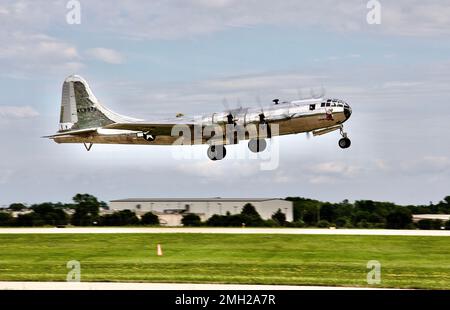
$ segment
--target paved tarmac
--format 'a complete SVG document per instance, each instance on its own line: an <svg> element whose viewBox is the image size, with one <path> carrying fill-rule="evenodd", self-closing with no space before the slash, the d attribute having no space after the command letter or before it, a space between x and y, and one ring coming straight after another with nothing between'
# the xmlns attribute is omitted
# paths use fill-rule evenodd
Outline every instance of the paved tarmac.
<svg viewBox="0 0 450 310"><path fill-rule="evenodd" d="M84 227L75 228L72 227L68 228L0 228L0 234L100 234L145 233L159 234L160 233L192 233L215 234L284 234L307 235L363 235L396 236L450 236L450 230L400 230L378 229L310 229L288 228L194 228L187 228L181 227L177 228L165 227Z"/></svg>

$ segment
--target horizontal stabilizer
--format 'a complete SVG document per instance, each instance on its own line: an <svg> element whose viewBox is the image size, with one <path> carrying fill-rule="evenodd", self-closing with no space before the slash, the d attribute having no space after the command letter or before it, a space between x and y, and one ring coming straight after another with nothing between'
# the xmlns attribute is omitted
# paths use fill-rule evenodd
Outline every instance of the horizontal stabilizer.
<svg viewBox="0 0 450 310"><path fill-rule="evenodd" d="M42 137L43 138L48 138L50 139L65 136L73 136L86 134L96 132L97 130L97 128L88 128L86 129L74 130L70 131L60 132L56 134Z"/></svg>

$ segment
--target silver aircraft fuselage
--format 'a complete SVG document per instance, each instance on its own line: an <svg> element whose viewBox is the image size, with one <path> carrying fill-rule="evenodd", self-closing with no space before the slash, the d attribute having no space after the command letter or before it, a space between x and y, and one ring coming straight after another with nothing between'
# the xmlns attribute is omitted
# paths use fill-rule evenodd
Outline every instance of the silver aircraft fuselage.
<svg viewBox="0 0 450 310"><path fill-rule="evenodd" d="M145 121L118 114L107 108L96 98L87 82L81 76L73 75L66 78L63 84L62 91L59 132L45 138L53 139L57 143L83 143L88 151L93 144L133 144L156 145L177 145L208 144L208 157L213 160L224 159L226 152L224 145L238 143L243 140L249 140L249 149L253 152L263 152L266 147L266 140L276 136L310 132L314 135L321 135L339 129L342 137L339 141L339 146L344 149L350 147L351 141L343 130L343 124L351 115L352 111L349 105L342 100L321 98L281 102L277 99L273 100L274 104L259 108L240 108L222 112L208 114L193 118L189 118L179 114L174 118L157 121Z"/></svg>
<svg viewBox="0 0 450 310"><path fill-rule="evenodd" d="M259 125L262 112L266 122L269 126L278 125L278 130L275 135L285 135L309 132L319 135L322 130L330 129L335 130L349 118L352 112L350 106L342 100L332 99L318 99L294 100L293 101L270 105L264 108L241 108L228 111L203 115L195 119L190 119L183 117L176 118L172 123L179 125L185 123L192 127L196 125L201 126L219 125L226 131L225 127L228 123L229 115L233 114L233 123L239 126L246 126L250 124ZM60 143L128 144L172 145L179 137L166 127L156 126L152 128L150 124L146 130L156 138L152 141L148 141L142 138L141 134L143 130L115 129L114 124L99 128L94 132L83 134L62 136L53 138L55 142ZM192 140L192 144L206 144L210 136L204 136L201 140ZM257 136L247 135L246 139L257 138Z"/></svg>

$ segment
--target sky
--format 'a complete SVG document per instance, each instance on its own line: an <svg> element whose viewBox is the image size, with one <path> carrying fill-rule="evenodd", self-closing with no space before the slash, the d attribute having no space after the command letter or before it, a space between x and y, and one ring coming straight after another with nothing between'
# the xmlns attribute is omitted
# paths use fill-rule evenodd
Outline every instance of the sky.
<svg viewBox="0 0 450 310"><path fill-rule="evenodd" d="M426 204L439 201L450 194L450 107L450 6L447 1L425 1L413 0L381 1L380 24L368 24L367 16L371 11L366 0L333 1L329 0L299 1L294 0L272 1L264 0L80 1L80 24L68 23L74 1L56 0L11 1L0 0L0 206L18 202L70 201L77 192L90 193L105 201L130 197L273 197L300 196L329 201L369 199L407 204ZM327 97L343 99L351 105L354 113L344 126L353 143L350 149L342 150L337 146L339 132L309 139L303 134L280 137L275 142L279 156L275 170L261 170L261 160L236 158L232 156L247 149L246 143L228 147L228 157L215 163L206 157L207 146L194 146L189 149L194 158L188 159L175 158L172 146L94 145L89 154L82 145L58 144L40 137L57 131L59 118L62 81L70 74L79 74L88 81L97 98L111 109L122 114L147 119L156 119L181 113L195 115L224 110L224 98L230 106L257 106L258 101L269 105L272 99L293 100L310 96L311 90L325 89Z"/></svg>

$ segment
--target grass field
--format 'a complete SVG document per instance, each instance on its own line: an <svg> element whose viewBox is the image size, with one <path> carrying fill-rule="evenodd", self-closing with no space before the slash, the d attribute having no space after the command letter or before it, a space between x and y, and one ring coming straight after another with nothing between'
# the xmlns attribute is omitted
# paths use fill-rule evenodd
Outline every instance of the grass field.
<svg viewBox="0 0 450 310"><path fill-rule="evenodd" d="M67 272L66 263L70 260L78 260L81 264L81 281L175 282L271 284L353 286L369 286L366 281L367 271L366 265L369 260L378 260L382 265L382 282L378 287L450 289L450 239L445 237L356 236L271 235L179 234L24 234L0 235L0 281L65 281ZM164 255L160 258L156 254L156 243L162 243Z"/></svg>

